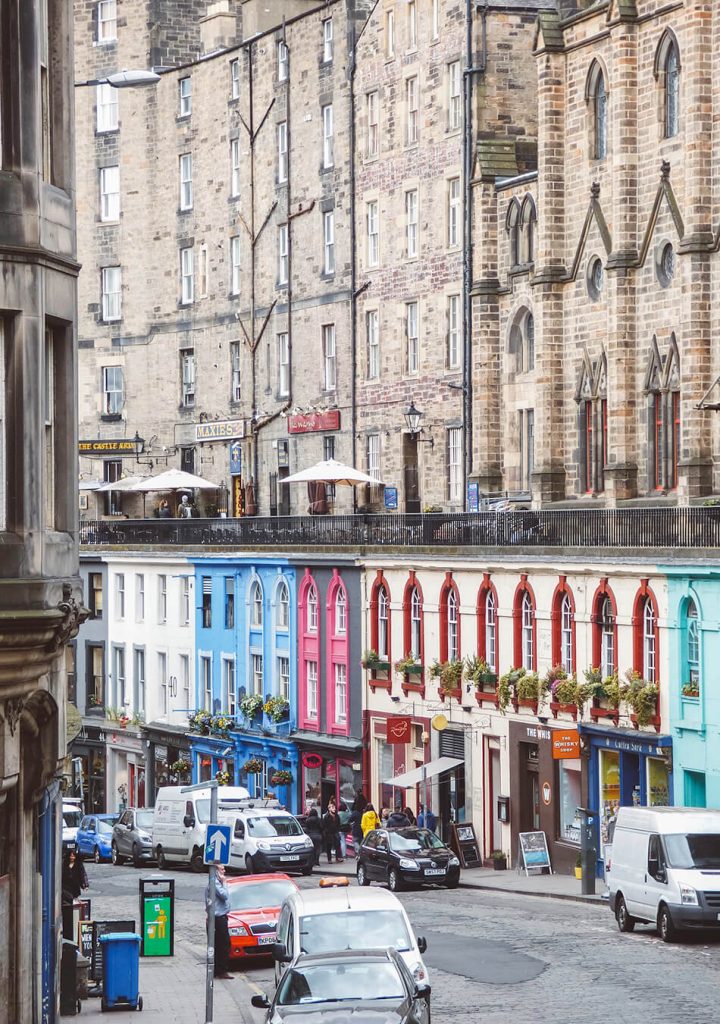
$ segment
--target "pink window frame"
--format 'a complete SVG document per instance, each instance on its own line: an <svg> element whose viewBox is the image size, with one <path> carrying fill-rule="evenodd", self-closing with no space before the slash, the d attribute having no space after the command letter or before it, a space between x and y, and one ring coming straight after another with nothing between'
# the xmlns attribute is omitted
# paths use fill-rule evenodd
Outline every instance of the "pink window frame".
<svg viewBox="0 0 720 1024"><path fill-rule="evenodd" d="M336 568L333 572L326 594L326 622L327 626L325 677L327 717L327 732L337 735L349 735L350 729L350 670L349 647L349 629L344 634L336 635L336 599L338 590L342 589L345 596L346 618L350 613L347 590ZM344 664L346 672L347 690L347 707L346 722L336 722L335 691L335 668L336 664Z"/></svg>

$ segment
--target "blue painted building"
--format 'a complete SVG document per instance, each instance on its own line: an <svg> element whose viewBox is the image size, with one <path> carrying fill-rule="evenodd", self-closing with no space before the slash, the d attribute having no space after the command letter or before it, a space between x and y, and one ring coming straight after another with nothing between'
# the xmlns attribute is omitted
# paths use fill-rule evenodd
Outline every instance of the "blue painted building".
<svg viewBox="0 0 720 1024"><path fill-rule="evenodd" d="M670 719L673 738L674 788L675 803L680 806L720 808L720 692L716 684L717 667L720 663L720 568L697 564L659 567L668 577L668 614L670 701Z"/></svg>
<svg viewBox="0 0 720 1024"><path fill-rule="evenodd" d="M209 731L191 733L192 778L194 783L214 778L218 772L226 772L230 784L246 786L253 795L274 794L289 809L297 811L298 751L290 736L296 725L297 689L296 667L297 659L296 573L285 558L261 559L240 556L217 557L194 559L196 634L195 708L214 716ZM293 781L281 783L273 779L278 771L289 772ZM247 764L259 761L260 772L247 771Z"/></svg>

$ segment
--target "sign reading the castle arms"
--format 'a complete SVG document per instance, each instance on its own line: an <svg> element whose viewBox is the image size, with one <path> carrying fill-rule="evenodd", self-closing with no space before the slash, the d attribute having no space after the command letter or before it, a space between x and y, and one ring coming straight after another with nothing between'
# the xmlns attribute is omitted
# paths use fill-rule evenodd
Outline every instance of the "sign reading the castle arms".
<svg viewBox="0 0 720 1024"><path fill-rule="evenodd" d="M104 456L113 455L119 457L128 457L136 455L136 442L132 439L125 439L105 440L99 439L97 440L80 440L78 446L80 456Z"/></svg>
<svg viewBox="0 0 720 1024"><path fill-rule="evenodd" d="M332 410L331 411L292 415L288 415L288 430L289 434L315 432L340 429L340 410Z"/></svg>

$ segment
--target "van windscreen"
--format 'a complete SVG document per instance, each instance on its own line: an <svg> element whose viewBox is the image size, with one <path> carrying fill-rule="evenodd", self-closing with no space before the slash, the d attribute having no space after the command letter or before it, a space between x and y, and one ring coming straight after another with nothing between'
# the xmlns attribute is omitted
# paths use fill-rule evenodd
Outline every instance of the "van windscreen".
<svg viewBox="0 0 720 1024"><path fill-rule="evenodd" d="M398 910L369 909L361 911L350 911L346 908L341 911L304 916L300 923L300 946L302 952L313 953L393 947L401 952L411 949L411 942L403 916Z"/></svg>
<svg viewBox="0 0 720 1024"><path fill-rule="evenodd" d="M676 835L665 835L663 839L666 850L669 865L674 868L693 869L720 870L720 834L692 834L686 835L678 834Z"/></svg>

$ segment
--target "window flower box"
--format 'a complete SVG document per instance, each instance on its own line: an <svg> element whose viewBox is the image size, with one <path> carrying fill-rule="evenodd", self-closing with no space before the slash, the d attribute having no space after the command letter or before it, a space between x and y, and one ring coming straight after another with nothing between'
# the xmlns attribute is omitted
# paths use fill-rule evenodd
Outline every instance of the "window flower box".
<svg viewBox="0 0 720 1024"><path fill-rule="evenodd" d="M389 677L381 678L372 673L368 679L368 684L373 692L377 689L382 689L390 692L392 689L392 681Z"/></svg>
<svg viewBox="0 0 720 1024"><path fill-rule="evenodd" d="M661 728L661 719L659 715L653 716L648 720L643 722L641 726L637 714L631 713L630 718L633 726L637 731L641 728L647 730L653 727L658 734Z"/></svg>
<svg viewBox="0 0 720 1024"><path fill-rule="evenodd" d="M401 687L404 695L406 696L410 693L416 693L423 698L425 697L425 685L424 681L420 675L416 676L405 675Z"/></svg>
<svg viewBox="0 0 720 1024"><path fill-rule="evenodd" d="M533 714L537 714L539 701L537 699L527 698L516 698L511 701L516 714L520 708L525 708L530 709Z"/></svg>
<svg viewBox="0 0 720 1024"><path fill-rule="evenodd" d="M480 707L484 704L490 704L497 708L499 704L499 697L496 689L492 692L483 690L476 690L475 695L476 701Z"/></svg>
<svg viewBox="0 0 720 1024"><path fill-rule="evenodd" d="M550 701L550 709L554 718L557 719L559 713L570 715L575 720L577 720L578 714L578 708L577 704L571 703L563 703L555 701Z"/></svg>
<svg viewBox="0 0 720 1024"><path fill-rule="evenodd" d="M589 710L590 716L593 721L596 721L604 719L611 720L616 727L618 725L620 714L619 707L614 708L606 707L592 706Z"/></svg>
<svg viewBox="0 0 720 1024"><path fill-rule="evenodd" d="M460 702L462 695L462 691L461 687L445 689L441 684L438 688L438 694L441 700L444 704L446 697L453 698Z"/></svg>

